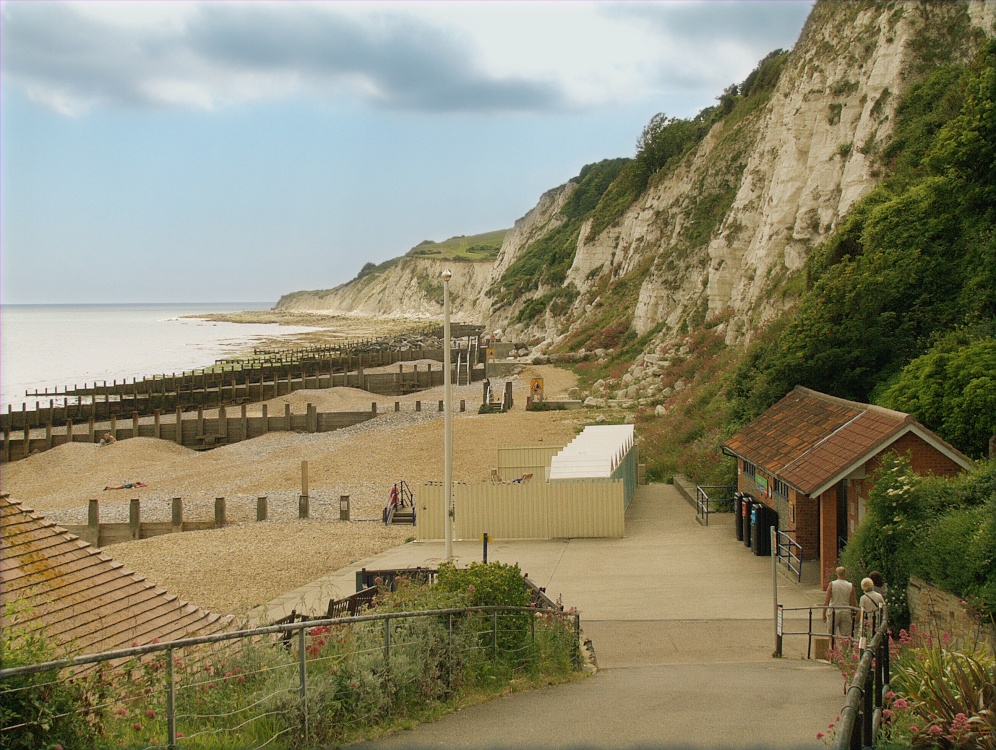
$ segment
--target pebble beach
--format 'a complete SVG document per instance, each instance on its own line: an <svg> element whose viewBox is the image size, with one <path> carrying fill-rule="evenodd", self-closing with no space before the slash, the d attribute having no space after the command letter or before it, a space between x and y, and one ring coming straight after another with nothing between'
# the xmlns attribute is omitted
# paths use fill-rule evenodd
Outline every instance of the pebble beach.
<svg viewBox="0 0 996 750"><path fill-rule="evenodd" d="M381 397L353 388L298 391L266 402L270 413L282 413L288 403L294 413L303 413L310 402L320 411L367 410L378 401L378 417L336 432L310 434L279 432L201 452L150 438L131 438L106 446L72 443L4 466L0 488L28 508L59 524L86 524L88 500L99 499L101 522L127 522L130 499L141 499L142 522L170 519L172 497L183 497L184 520L212 520L215 497L226 497L226 528L176 534L108 546L102 550L133 571L191 603L221 614L241 614L330 572L412 538L412 527L382 525L381 513L393 483L404 479L416 492L421 483L443 479L443 419L437 405L443 397L442 387L400 397ZM535 444L566 445L586 424L584 411L524 412L530 377L544 377L547 398L564 394L577 383L573 373L549 366L526 366L514 379L516 409L507 413L478 415L482 384L454 387L454 405L466 400L467 411L454 414L454 482L486 481L497 462L497 447ZM297 520L303 461L308 461L309 520ZM339 496L350 495L351 521L339 521ZM268 521L256 522L257 497L268 498ZM146 487L105 491L104 486L142 481ZM261 413L262 404L252 404L250 414ZM422 401L422 411L415 411L415 401Z"/></svg>

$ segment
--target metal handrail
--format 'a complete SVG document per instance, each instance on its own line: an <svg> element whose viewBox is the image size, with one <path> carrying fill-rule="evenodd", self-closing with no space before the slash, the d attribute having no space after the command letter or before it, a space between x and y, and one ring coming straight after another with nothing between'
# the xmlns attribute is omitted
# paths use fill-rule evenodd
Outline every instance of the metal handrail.
<svg viewBox="0 0 996 750"><path fill-rule="evenodd" d="M887 617L883 616L882 621L864 650L854 676L847 690L846 702L841 711L833 746L834 750L844 750L848 748L873 747L880 727L885 694L889 692L890 676L890 661L888 627Z"/></svg>
<svg viewBox="0 0 996 750"><path fill-rule="evenodd" d="M797 577L797 581L801 583L802 576L803 556L803 547L789 536L795 530L787 530L785 531L778 531L776 554L779 562L784 562L788 570L794 572Z"/></svg>
<svg viewBox="0 0 996 750"><path fill-rule="evenodd" d="M709 526L709 515L711 511L709 503L725 503L731 505L733 499L732 494L736 487L729 485L696 485L696 499L695 503L696 511L696 520L700 525ZM715 490L718 489L724 490L729 496L721 498L710 497L707 490Z"/></svg>
<svg viewBox="0 0 996 750"><path fill-rule="evenodd" d="M803 635L808 637L806 659L812 658L812 647L814 637L829 638L832 644L839 638L853 638L854 624L859 621L859 616L862 611L859 607L826 605L795 607L787 607L778 603L776 627L776 645L775 656L782 657L782 641L784 636L794 636ZM801 612L808 612L808 626L806 631L784 631L784 612ZM851 632L847 635L836 635L836 610L850 610L852 619ZM813 628L813 612L830 610L833 612L831 621L828 625L828 632L815 632Z"/></svg>

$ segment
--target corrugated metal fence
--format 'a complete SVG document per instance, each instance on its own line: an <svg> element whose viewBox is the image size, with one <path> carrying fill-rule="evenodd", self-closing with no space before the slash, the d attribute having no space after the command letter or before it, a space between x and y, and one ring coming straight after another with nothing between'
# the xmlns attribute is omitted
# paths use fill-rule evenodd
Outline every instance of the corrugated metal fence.
<svg viewBox="0 0 996 750"><path fill-rule="evenodd" d="M455 512L454 538L458 540L477 540L486 531L492 539L533 539L622 537L624 533L625 494L623 481L599 479L550 482L535 479L521 484L455 484L453 488ZM421 541L443 538L445 513L444 490L442 484L427 484L416 491L417 515L416 538Z"/></svg>

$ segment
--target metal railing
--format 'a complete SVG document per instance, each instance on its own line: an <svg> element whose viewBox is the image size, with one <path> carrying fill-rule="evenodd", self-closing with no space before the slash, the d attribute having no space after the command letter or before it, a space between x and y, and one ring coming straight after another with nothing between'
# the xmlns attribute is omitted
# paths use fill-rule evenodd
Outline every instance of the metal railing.
<svg viewBox="0 0 996 750"><path fill-rule="evenodd" d="M812 659L813 644L814 638L825 638L829 640L830 648L834 648L839 640L845 639L852 640L855 630L855 625L860 623L861 609L856 607L809 606L805 607L787 607L778 603L776 617L776 642L775 657L781 657L783 652L783 636L807 636L807 646L806 659ZM791 612L806 612L807 629L803 630L790 631L785 629L786 622L785 613ZM845 633L837 633L837 619L846 611L850 616ZM820 625L820 632L814 631L814 613L819 613L822 622L822 612L827 612L828 618L825 625Z"/></svg>
<svg viewBox="0 0 996 750"><path fill-rule="evenodd" d="M885 694L889 692L890 676L890 655L887 617L883 617L871 640L863 649L861 658L853 678L847 690L845 704L841 711L833 746L834 750L841 750L874 747L882 720Z"/></svg>
<svg viewBox="0 0 996 750"><path fill-rule="evenodd" d="M709 526L709 516L713 509L720 506L727 510L732 509L734 486L726 485L696 485L696 521L705 526ZM711 496L709 490L721 491Z"/></svg>
<svg viewBox="0 0 996 750"><path fill-rule="evenodd" d="M125 746L173 750L234 741L241 747L287 746L309 747L333 719L308 703L341 707L340 720L365 725L347 706L351 700L364 701L364 691L383 690L385 695L403 692L420 695L426 668L417 666L430 658L440 662L434 669L453 669L444 690L458 681L471 652L525 666L534 658L538 630L552 626L569 647L572 668L580 668L580 615L533 607L480 606L416 612L385 613L281 624L152 644L0 670L0 703L10 707L35 691L40 695L95 675L118 677L92 694L86 686L77 691L85 702L47 720L54 721L78 713L103 723L114 715ZM36 728L29 717L0 727L0 745L6 746ZM359 655L363 666L347 676L346 659ZM428 643L417 621L435 629L436 641ZM18 679L47 674L41 681ZM281 636L289 638L284 647L277 645ZM248 740L238 732L250 732Z"/></svg>
<svg viewBox="0 0 996 750"><path fill-rule="evenodd" d="M794 529L785 531L778 531L777 538L777 549L776 551L778 562L785 564L788 570L795 574L799 583L802 579L803 555L803 549L790 535L794 533Z"/></svg>

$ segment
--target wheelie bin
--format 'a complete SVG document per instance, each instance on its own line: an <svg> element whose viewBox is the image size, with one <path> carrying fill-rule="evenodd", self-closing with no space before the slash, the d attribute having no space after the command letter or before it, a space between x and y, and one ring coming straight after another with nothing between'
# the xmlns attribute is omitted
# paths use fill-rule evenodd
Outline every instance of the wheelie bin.
<svg viewBox="0 0 996 750"><path fill-rule="evenodd" d="M733 524L737 540L743 541L743 521L742 523L744 496L742 492L736 492L733 497L734 524Z"/></svg>
<svg viewBox="0 0 996 750"><path fill-rule="evenodd" d="M752 509L751 523L752 549L756 556L767 556L771 555L770 530L777 517L774 511L761 503L757 503Z"/></svg>
<svg viewBox="0 0 996 750"><path fill-rule="evenodd" d="M747 495L744 498L742 514L741 518L742 522L742 540L746 547L751 547L751 514L753 506L756 501L751 496Z"/></svg>

